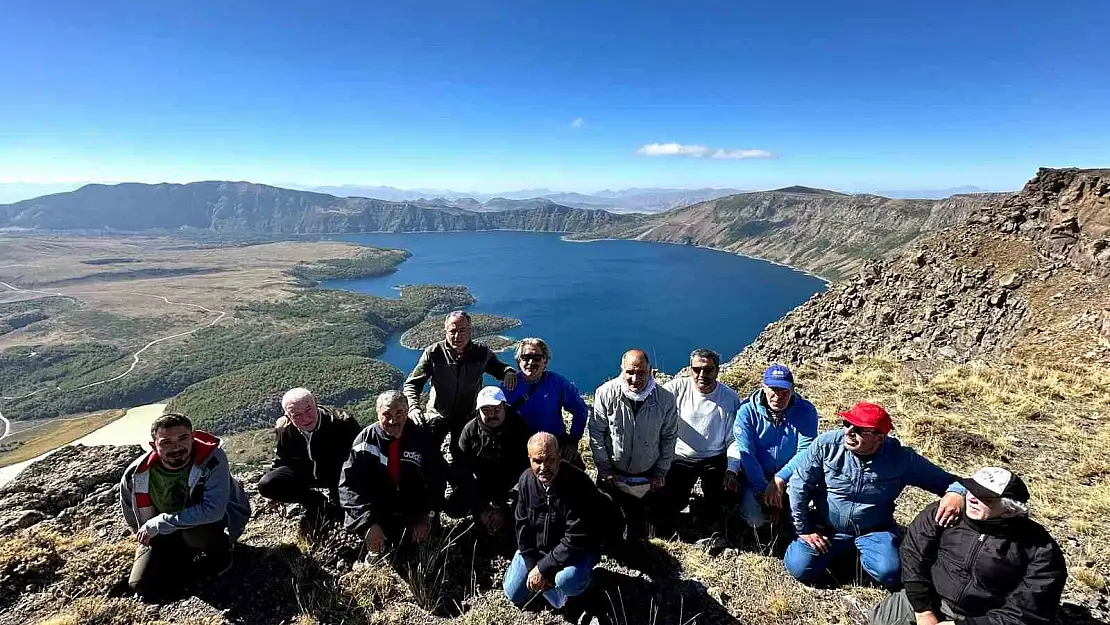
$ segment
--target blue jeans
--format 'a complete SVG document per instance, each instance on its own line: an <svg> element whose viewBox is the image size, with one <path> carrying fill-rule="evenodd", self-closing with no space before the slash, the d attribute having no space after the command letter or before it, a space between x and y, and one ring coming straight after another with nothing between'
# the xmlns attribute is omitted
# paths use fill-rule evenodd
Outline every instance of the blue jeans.
<svg viewBox="0 0 1110 625"><path fill-rule="evenodd" d="M828 568L829 564L849 550L854 545L858 551L863 569L880 584L889 589L898 589L901 581L897 534L891 531L877 531L855 537L845 534L836 534L828 538L829 548L826 553L820 554L799 538L792 542L786 551L784 563L788 571L797 579L803 582L812 582Z"/></svg>
<svg viewBox="0 0 1110 625"><path fill-rule="evenodd" d="M543 596L551 606L558 609L564 607L569 597L580 595L588 589L592 581L592 571L598 559L596 554L589 553L581 555L579 559L556 573L554 587L543 592ZM517 551L504 576L503 588L506 595L514 604L522 605L528 602L534 595L527 587L527 579L529 571L520 552Z"/></svg>
<svg viewBox="0 0 1110 625"><path fill-rule="evenodd" d="M742 517L746 523L754 527L760 527L766 524L767 520L762 508L760 501L760 496L764 493L756 493L746 481L742 481L741 484L739 509Z"/></svg>

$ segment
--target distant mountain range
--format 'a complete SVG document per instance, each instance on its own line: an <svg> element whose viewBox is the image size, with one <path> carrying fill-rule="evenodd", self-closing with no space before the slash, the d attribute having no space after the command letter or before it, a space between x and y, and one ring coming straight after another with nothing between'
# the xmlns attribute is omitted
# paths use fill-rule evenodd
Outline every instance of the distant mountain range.
<svg viewBox="0 0 1110 625"><path fill-rule="evenodd" d="M908 244L922 234L959 223L974 208L1000 200L1005 194L958 195L944 200L896 199L866 194L854 195L800 186L760 192L738 193L652 214L622 214L590 205L575 194L555 194L568 200L564 204L548 198L439 198L396 201L359 197L344 197L245 182L208 181L185 184L94 184L73 190L0 206L0 229L42 231L113 232L178 231L240 235L268 235L378 232L469 231L503 229L567 233L576 238L625 238L707 246L781 262L833 278L855 269L866 259L875 258ZM612 201L656 195L674 202L678 190L605 192L625 196ZM698 191L682 191L690 201Z"/></svg>

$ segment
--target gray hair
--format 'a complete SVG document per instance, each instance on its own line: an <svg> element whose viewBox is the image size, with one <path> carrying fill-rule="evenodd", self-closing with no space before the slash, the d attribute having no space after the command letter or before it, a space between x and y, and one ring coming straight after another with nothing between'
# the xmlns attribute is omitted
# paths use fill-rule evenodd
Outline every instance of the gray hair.
<svg viewBox="0 0 1110 625"><path fill-rule="evenodd" d="M1003 518L1019 516L1027 516L1029 513L1029 508L1027 504L1008 498L1001 498L999 501L1002 507L1002 511L1001 515Z"/></svg>
<svg viewBox="0 0 1110 625"><path fill-rule="evenodd" d="M297 387L287 391L283 396L281 402L282 409L292 406L297 405L307 400L315 404L315 399L313 395L308 389L301 387Z"/></svg>
<svg viewBox="0 0 1110 625"><path fill-rule="evenodd" d="M383 408L398 406L408 407L408 401L404 394L400 391L394 390L388 390L377 396L376 403L376 409L379 413Z"/></svg>
<svg viewBox="0 0 1110 625"><path fill-rule="evenodd" d="M445 320L445 325L450 323L452 319L461 318L459 317L466 319L469 324L471 321L471 316L465 311L461 310L457 310L447 313Z"/></svg>
<svg viewBox="0 0 1110 625"><path fill-rule="evenodd" d="M543 339L532 337L521 339L515 350L515 359L519 360L523 352L524 345L528 345L540 349L545 359L550 363L551 357L551 351L547 343Z"/></svg>
<svg viewBox="0 0 1110 625"><path fill-rule="evenodd" d="M714 367L720 367L720 358L719 354L707 348L697 348L690 353L690 360L692 361L696 358L703 358L713 362Z"/></svg>

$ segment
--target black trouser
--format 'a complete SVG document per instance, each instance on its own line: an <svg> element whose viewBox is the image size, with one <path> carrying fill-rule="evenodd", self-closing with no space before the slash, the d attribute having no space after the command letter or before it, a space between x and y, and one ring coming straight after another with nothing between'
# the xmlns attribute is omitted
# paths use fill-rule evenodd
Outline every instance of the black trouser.
<svg viewBox="0 0 1110 625"><path fill-rule="evenodd" d="M630 541L648 538L648 524L658 512L661 501L660 492L648 492L642 497L637 497L625 492L615 485L599 479L597 483L603 492L609 495L620 508L624 515L625 525L625 539ZM633 475L617 474L621 477L649 477L648 473Z"/></svg>
<svg viewBox="0 0 1110 625"><path fill-rule="evenodd" d="M734 495L723 488L723 480L728 467L726 453L702 459L687 459L676 457L666 475L665 486L659 493L659 511L671 520L689 504L694 485L701 480L704 507L707 512L714 513L731 499L736 500Z"/></svg>
<svg viewBox="0 0 1110 625"><path fill-rule="evenodd" d="M271 500L284 503L297 503L303 505L307 508L323 508L330 497L331 501L338 505L338 485L326 485L288 466L282 466L268 472L258 481L257 488L259 495ZM328 496L314 489L315 487L328 488Z"/></svg>
<svg viewBox="0 0 1110 625"><path fill-rule="evenodd" d="M226 524L221 522L198 526L151 538L149 545L138 547L128 583L132 591L143 597L157 597L172 594L189 581L193 572L193 559L202 552L210 560L212 572L220 572L230 562L232 542L224 530Z"/></svg>

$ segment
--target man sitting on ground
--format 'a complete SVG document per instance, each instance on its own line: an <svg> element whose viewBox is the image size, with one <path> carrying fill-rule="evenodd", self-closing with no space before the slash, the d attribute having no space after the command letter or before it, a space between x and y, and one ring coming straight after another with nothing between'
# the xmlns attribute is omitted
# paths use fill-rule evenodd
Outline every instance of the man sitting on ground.
<svg viewBox="0 0 1110 625"><path fill-rule="evenodd" d="M560 448L557 438L550 433L543 432L532 435L527 444L530 466L519 478L515 517L518 548L504 576L503 586L506 596L519 606L528 603L536 593L542 593L547 602L556 609L565 607L569 597L580 595L588 589L592 580L592 569L600 560L601 535L612 504L597 488L585 473L560 459Z"/></svg>
<svg viewBox="0 0 1110 625"><path fill-rule="evenodd" d="M1006 469L987 466L962 483L968 490L964 512L955 524L945 527L935 522L937 503L928 505L910 525L901 547L903 590L886 598L870 613L872 625L936 625L940 622L973 625L1047 625L1053 621L1067 578L1065 561L1060 548L1043 526L1028 517L1029 490L1021 479Z"/></svg>
<svg viewBox="0 0 1110 625"><path fill-rule="evenodd" d="M318 405L311 392L303 388L294 388L285 393L281 402L284 414L277 422L275 456L272 469L261 478L257 485L258 493L265 498L284 503L298 503L305 507L305 517L310 526L315 526L326 518L341 516L338 497L338 484L342 465L349 455L354 439L362 429L358 422L343 411ZM325 488L328 494L321 493L315 488Z"/></svg>
<svg viewBox="0 0 1110 625"><path fill-rule="evenodd" d="M622 357L620 375L599 387L595 393L593 414L588 425L591 450L597 467L599 484L623 510L626 522L626 539L632 543L639 543L647 540L649 515L653 515L658 504L657 493L664 488L667 474L673 461L678 435L678 416L673 395L663 387L656 385L646 353L636 349L627 351Z"/></svg>
<svg viewBox="0 0 1110 625"><path fill-rule="evenodd" d="M521 374L514 389L510 389L503 385L507 402L524 420L531 434L543 431L555 435L559 440L563 460L584 469L578 446L586 427L589 410L575 385L562 376L547 369L551 359L551 352L546 342L538 338L525 338L517 345L516 358ZM570 413L572 418L568 433L563 417L564 410Z"/></svg>
<svg viewBox="0 0 1110 625"><path fill-rule="evenodd" d="M410 539L421 543L430 537L438 512L442 508L445 486L445 466L439 447L422 427L407 421L408 405L404 395L397 391L387 391L378 396L376 403L378 421L364 429L356 438L348 459L342 468L339 486L339 496L345 515L345 528L363 538L371 555L381 555L390 545L397 546Z"/></svg>
<svg viewBox="0 0 1110 625"><path fill-rule="evenodd" d="M707 349L695 349L690 356L690 375L676 377L663 386L674 395L680 421L674 460L666 477L665 489L659 494L671 522L689 503L693 487L700 477L703 497L702 509L712 517L720 516L720 509L724 502L724 488L727 464L726 453L733 439L733 424L741 401L734 390L717 381L720 359L719 354Z"/></svg>
<svg viewBox="0 0 1110 625"><path fill-rule="evenodd" d="M728 488L740 491L740 512L746 522L753 527L760 527L767 523L766 507L775 520L781 514L786 485L793 471L794 461L808 448L817 435L818 425L818 414L814 406L795 391L793 375L786 365L776 364L766 369L763 375L761 388L752 393L739 409L734 426L734 441L729 451Z"/></svg>
<svg viewBox="0 0 1110 625"><path fill-rule="evenodd" d="M156 598L174 594L195 573L220 575L231 568L233 542L240 536L251 513L249 501L241 485L230 475L228 461L217 437L202 431L194 431L190 420L185 415L166 413L154 421L151 428L152 450L139 457L124 471L120 486L120 502L125 521L137 535L139 545L128 582L131 589L143 598ZM198 568L194 569L194 561L199 554L201 558Z"/></svg>
<svg viewBox="0 0 1110 625"><path fill-rule="evenodd" d="M843 428L821 434L799 459L789 484L790 508L798 538L790 544L785 555L785 566L794 577L804 582L815 581L837 557L854 546L859 552L863 569L881 585L894 590L900 583L901 575L897 545L898 529L893 517L895 501L906 486L913 485L944 497L936 508L935 521L947 526L957 519L963 504L964 489L955 478L895 439L887 436L893 427L892 419L880 405L860 402L847 412L837 413L843 420ZM811 514L810 503L816 507Z"/></svg>
<svg viewBox="0 0 1110 625"><path fill-rule="evenodd" d="M513 491L521 474L529 465L527 450L528 432L523 420L508 409L503 391L498 387L488 385L479 392L477 400L477 415L464 427L459 440L459 454L453 459L454 471L460 482L460 487L453 492L447 503L448 514L458 517L470 512L489 535L512 531L512 515Z"/></svg>

